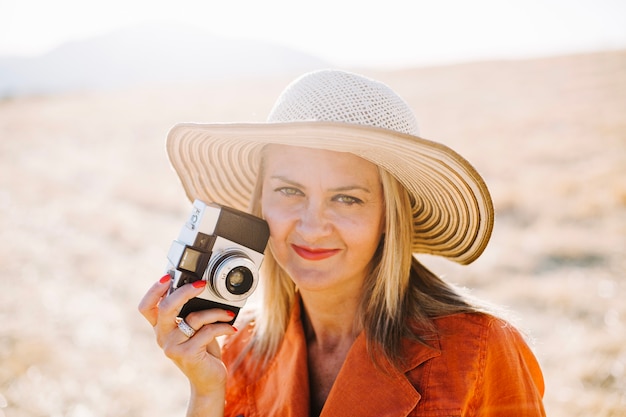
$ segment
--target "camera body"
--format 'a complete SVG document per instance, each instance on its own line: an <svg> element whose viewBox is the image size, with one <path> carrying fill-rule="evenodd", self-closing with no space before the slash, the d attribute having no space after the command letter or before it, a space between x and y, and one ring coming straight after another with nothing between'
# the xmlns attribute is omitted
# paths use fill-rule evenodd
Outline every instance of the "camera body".
<svg viewBox="0 0 626 417"><path fill-rule="evenodd" d="M181 229L178 238L173 241L167 256L168 262L167 271L172 278L169 294L186 284L201 280L207 281L204 292L187 302L178 315L183 318L193 311L216 308L226 309L235 313L232 323L241 309L257 287L259 278L258 272L264 257L264 252L269 236L269 227L264 220L247 213L228 207L195 200L190 217Z"/></svg>

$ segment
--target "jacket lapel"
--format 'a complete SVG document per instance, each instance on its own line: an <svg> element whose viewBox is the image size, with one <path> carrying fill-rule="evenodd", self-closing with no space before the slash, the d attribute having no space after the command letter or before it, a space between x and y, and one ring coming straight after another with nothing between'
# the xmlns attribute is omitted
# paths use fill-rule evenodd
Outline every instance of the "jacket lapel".
<svg viewBox="0 0 626 417"><path fill-rule="evenodd" d="M390 366L381 365L377 366L371 359L367 350L365 337L362 332L350 350L343 366L339 373L323 409L320 417L328 417L354 415L363 416L407 416L417 405L421 398L420 394L406 376L406 372L415 368L429 359L440 355L440 349L430 348L415 342L406 342L403 349L406 360L405 366L400 369Z"/></svg>

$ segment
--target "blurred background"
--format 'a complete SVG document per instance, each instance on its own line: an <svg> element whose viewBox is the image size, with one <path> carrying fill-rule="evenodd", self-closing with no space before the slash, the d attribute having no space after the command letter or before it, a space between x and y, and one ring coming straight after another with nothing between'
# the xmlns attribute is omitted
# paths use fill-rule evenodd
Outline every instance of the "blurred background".
<svg viewBox="0 0 626 417"><path fill-rule="evenodd" d="M422 257L436 272L485 300L507 307L517 324L528 333L546 376L546 412L551 416L626 416L626 43L626 3L620 0L407 1L389 0L380 5L354 1L267 1L209 2L197 0L149 1L0 0L0 417L47 416L60 417L185 415L187 382L156 346L151 328L135 309L145 290L163 274L165 254L191 208L167 160L163 144L169 128L177 122L263 121L284 86L304 71L342 67L384 81L408 101L417 114L422 136L451 146L474 164L492 190L497 215L493 239L481 259L464 268L436 258Z"/></svg>

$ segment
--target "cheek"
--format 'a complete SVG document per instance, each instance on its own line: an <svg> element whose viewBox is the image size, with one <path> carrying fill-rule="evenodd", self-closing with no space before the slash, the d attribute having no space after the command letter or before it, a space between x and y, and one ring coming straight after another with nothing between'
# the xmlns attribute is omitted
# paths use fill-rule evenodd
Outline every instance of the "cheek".
<svg viewBox="0 0 626 417"><path fill-rule="evenodd" d="M268 243L268 245L277 263L284 269L288 258L289 249L288 242L289 231L290 229L288 224L282 216L275 212L270 212L270 215L265 215L265 219L269 225L270 231L270 237Z"/></svg>
<svg viewBox="0 0 626 417"><path fill-rule="evenodd" d="M368 218L363 219L359 226L355 227L351 233L353 241L360 242L364 250L375 250L377 248L384 233L384 220L377 216L371 216Z"/></svg>
<svg viewBox="0 0 626 417"><path fill-rule="evenodd" d="M379 244L382 237L382 234L378 228L372 227L362 231L364 232L357 238L361 245L363 245L363 249L371 252L375 251Z"/></svg>
<svg viewBox="0 0 626 417"><path fill-rule="evenodd" d="M267 221L270 229L271 239L275 240L282 236L284 236L288 227L289 221L289 213L275 204L272 204L272 201L268 199L262 199L262 210L264 219Z"/></svg>
<svg viewBox="0 0 626 417"><path fill-rule="evenodd" d="M286 227L284 221L281 221L280 216L275 216L271 215L265 215L265 219L269 225L270 233L270 238L275 241L285 234Z"/></svg>

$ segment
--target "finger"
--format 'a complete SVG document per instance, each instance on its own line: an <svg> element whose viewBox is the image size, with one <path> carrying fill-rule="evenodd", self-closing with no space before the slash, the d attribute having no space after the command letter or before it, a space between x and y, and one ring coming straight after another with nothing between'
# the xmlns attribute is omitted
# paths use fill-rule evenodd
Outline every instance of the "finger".
<svg viewBox="0 0 626 417"><path fill-rule="evenodd" d="M176 318L175 322L178 329L166 328L168 326L158 326L164 336L162 342L163 344L167 343L165 339L171 339L171 336L167 336L167 332L174 332L175 334L173 342L179 344L184 342L188 339L195 336L199 330L205 326L209 326L221 322L229 322L234 317L234 313L230 311L221 309L211 309L209 310L204 310L191 313L184 319ZM181 326L185 327L190 326L194 333L189 337L186 332L181 329Z"/></svg>
<svg viewBox="0 0 626 417"><path fill-rule="evenodd" d="M139 312L149 321L152 326L156 326L159 308L159 304L166 294L168 289L171 278L169 274L167 274L154 284L150 288L139 303L138 308Z"/></svg>
<svg viewBox="0 0 626 417"><path fill-rule="evenodd" d="M186 343L196 344L204 349L208 353L218 358L221 358L221 348L216 339L223 336L230 336L235 334L238 330L233 326L227 323L217 323L212 325L204 326Z"/></svg>
<svg viewBox="0 0 626 417"><path fill-rule="evenodd" d="M235 317L235 313L231 311L223 309L207 309L209 310L204 310L193 312L187 315L185 321L196 331L205 325L211 324L219 322L229 322Z"/></svg>
<svg viewBox="0 0 626 417"><path fill-rule="evenodd" d="M201 294L204 290L206 285L206 281L200 280L183 286L177 289L168 296L161 300L158 306L158 313L159 317L157 321L162 321L171 324L179 314L184 304L193 298Z"/></svg>
<svg viewBox="0 0 626 417"><path fill-rule="evenodd" d="M170 339L169 342L177 345L177 347L171 346L170 350L166 348L163 350L169 350L171 354L180 354L184 352L195 352L200 355L202 351L218 358L221 358L221 349L216 339L223 336L232 335L236 333L237 329L226 323L214 323L203 326L195 333L193 337L188 338L180 332L182 337L175 341Z"/></svg>

